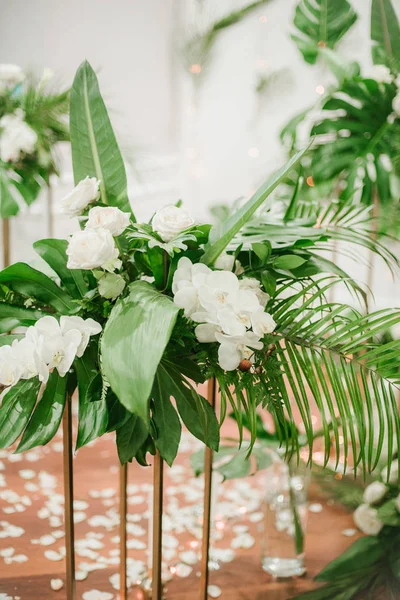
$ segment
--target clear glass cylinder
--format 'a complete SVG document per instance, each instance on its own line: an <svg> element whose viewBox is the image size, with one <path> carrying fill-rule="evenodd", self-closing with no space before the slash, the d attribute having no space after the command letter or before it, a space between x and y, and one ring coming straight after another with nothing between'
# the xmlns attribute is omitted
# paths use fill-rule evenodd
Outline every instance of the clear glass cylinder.
<svg viewBox="0 0 400 600"><path fill-rule="evenodd" d="M297 463L297 459L292 459L289 464L277 457L270 468L266 469L266 494L264 502L264 518L262 538L262 553L261 560L263 569L274 577L281 578L300 576L305 573L304 560L304 548L308 509L308 489L310 477L310 471L303 462Z"/></svg>

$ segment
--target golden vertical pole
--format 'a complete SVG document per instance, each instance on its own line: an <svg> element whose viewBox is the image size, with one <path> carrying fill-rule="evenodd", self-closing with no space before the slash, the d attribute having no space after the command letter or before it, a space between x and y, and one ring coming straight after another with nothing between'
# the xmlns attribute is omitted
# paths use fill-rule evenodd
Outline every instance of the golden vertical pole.
<svg viewBox="0 0 400 600"><path fill-rule="evenodd" d="M128 467L128 463L126 463L120 467L119 479L120 487L120 563L120 600L127 600L127 520L127 487Z"/></svg>
<svg viewBox="0 0 400 600"><path fill-rule="evenodd" d="M157 450L154 460L153 487L153 544L152 567L152 600L162 600L162 523L163 501L163 460Z"/></svg>
<svg viewBox="0 0 400 600"><path fill-rule="evenodd" d="M3 217L2 222L2 226L3 248L3 268L9 266L10 262L10 226L9 219Z"/></svg>
<svg viewBox="0 0 400 600"><path fill-rule="evenodd" d="M205 452L204 475L204 514L203 519L202 542L201 572L200 585L200 600L207 600L208 596L209 566L209 550L210 540L211 518L211 502L212 480L213 456L213 450L206 446ZM208 382L208 400L212 407L215 408L216 398L216 382L215 378L211 378Z"/></svg>
<svg viewBox="0 0 400 600"><path fill-rule="evenodd" d="M54 235L54 228L53 205L53 191L49 180L49 183L47 187L47 215L48 237L53 239Z"/></svg>
<svg viewBox="0 0 400 600"><path fill-rule="evenodd" d="M67 394L63 420L63 450L64 484L65 536L66 558L66 584L67 600L75 600L76 596L75 583L75 565L74 542L73 498L73 455L72 422L71 398Z"/></svg>

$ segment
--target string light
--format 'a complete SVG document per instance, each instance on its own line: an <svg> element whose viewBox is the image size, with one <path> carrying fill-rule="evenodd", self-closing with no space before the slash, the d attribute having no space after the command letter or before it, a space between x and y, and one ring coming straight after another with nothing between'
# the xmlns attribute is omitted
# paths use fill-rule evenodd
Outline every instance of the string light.
<svg viewBox="0 0 400 600"><path fill-rule="evenodd" d="M200 64L196 63L194 63L189 67L189 71L193 74L198 74L201 72L202 68Z"/></svg>
<svg viewBox="0 0 400 600"><path fill-rule="evenodd" d="M320 85L318 85L315 90L317 94L322 95L324 94L325 90L324 86Z"/></svg>
<svg viewBox="0 0 400 600"><path fill-rule="evenodd" d="M248 150L248 155L252 158L257 158L259 155L259 149L256 147L250 147Z"/></svg>

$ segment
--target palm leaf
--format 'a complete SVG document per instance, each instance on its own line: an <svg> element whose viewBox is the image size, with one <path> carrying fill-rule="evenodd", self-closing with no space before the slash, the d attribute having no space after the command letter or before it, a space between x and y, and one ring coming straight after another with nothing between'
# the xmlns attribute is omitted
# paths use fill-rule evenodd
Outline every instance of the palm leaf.
<svg viewBox="0 0 400 600"><path fill-rule="evenodd" d="M347 0L301 0L296 8L294 22L297 32L291 36L296 43L305 60L309 63L314 64L317 60L319 49L328 47L333 49L337 43L347 32L352 26L358 17L350 4Z"/></svg>
<svg viewBox="0 0 400 600"><path fill-rule="evenodd" d="M390 0L372 0L371 15L371 39L373 43L372 50L372 56L375 64L385 64L393 70L399 72L400 70L400 28L397 16Z"/></svg>

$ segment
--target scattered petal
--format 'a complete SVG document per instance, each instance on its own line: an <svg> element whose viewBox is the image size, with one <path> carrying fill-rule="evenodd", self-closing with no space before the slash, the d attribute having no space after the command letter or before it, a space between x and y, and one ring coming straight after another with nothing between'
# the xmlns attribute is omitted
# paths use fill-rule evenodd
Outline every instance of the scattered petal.
<svg viewBox="0 0 400 600"><path fill-rule="evenodd" d="M347 537L351 537L357 534L357 530L353 528L349 528L342 531L342 534Z"/></svg>
<svg viewBox="0 0 400 600"><path fill-rule="evenodd" d="M50 583L51 587L52 590L57 591L61 590L64 584L62 579L51 579Z"/></svg>
<svg viewBox="0 0 400 600"><path fill-rule="evenodd" d="M94 589L84 593L82 597L83 599L84 600L113 600L114 597L113 594L106 592L102 592L98 590Z"/></svg>
<svg viewBox="0 0 400 600"><path fill-rule="evenodd" d="M322 504L318 503L314 503L309 505L309 511L313 513L321 513L323 509L323 508Z"/></svg>
<svg viewBox="0 0 400 600"><path fill-rule="evenodd" d="M215 585L209 585L207 589L208 593L208 595L212 598L217 598L221 596L222 592L221 588Z"/></svg>

